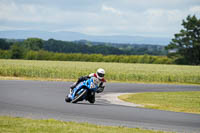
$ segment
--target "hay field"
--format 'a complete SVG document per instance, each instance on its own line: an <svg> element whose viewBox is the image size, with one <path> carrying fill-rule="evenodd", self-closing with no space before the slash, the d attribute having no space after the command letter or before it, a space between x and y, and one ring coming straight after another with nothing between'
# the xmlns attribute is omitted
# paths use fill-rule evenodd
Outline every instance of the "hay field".
<svg viewBox="0 0 200 133"><path fill-rule="evenodd" d="M99 68L104 68L106 72L106 79L111 81L132 82L150 82L155 83L153 82L164 83L183 83L200 84L200 66L175 65L143 64L119 63L114 63L92 62L83 62L61 61L46 61L24 60L8 60L0 59L0 76L20 77L39 78L62 79L76 79L83 75L87 75L90 73L94 72Z"/></svg>

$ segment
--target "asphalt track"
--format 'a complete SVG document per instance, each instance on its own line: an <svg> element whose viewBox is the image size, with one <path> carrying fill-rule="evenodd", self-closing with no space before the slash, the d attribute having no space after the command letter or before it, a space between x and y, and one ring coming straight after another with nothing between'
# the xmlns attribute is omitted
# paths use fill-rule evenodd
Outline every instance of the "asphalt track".
<svg viewBox="0 0 200 133"><path fill-rule="evenodd" d="M104 92L96 95L97 99L95 104L90 104L86 102L83 102L76 104L65 103L64 98L68 91L70 90L66 89L70 86L71 82L59 82L37 81L8 80L7 80L0 80L0 115L7 115L25 117L37 119L43 119L52 118L60 120L68 121L87 122L95 124L106 125L121 126L134 127L159 130L181 132L187 133L200 132L200 115L197 114L181 113L148 109L111 104L106 100L99 97L105 94L112 93L155 92L178 91L200 91L200 86L184 85L168 85L139 84L117 83L108 83Z"/></svg>

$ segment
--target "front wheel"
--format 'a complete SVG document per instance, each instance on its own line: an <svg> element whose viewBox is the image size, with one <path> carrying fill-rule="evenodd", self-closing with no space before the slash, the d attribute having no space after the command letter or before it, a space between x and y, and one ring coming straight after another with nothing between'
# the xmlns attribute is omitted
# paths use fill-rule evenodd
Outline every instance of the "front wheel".
<svg viewBox="0 0 200 133"><path fill-rule="evenodd" d="M66 95L65 100L66 102L70 102L72 100L67 96Z"/></svg>
<svg viewBox="0 0 200 133"><path fill-rule="evenodd" d="M82 97L83 96L87 93L87 90L85 90L80 94L78 95L70 102L74 103L78 102Z"/></svg>

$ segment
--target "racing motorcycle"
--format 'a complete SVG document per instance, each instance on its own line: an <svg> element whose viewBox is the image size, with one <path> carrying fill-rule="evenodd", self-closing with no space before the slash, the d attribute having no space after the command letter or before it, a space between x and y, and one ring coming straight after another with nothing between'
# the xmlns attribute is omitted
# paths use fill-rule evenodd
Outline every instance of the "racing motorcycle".
<svg viewBox="0 0 200 133"><path fill-rule="evenodd" d="M77 103L79 101L81 101L85 100L91 102L89 103L93 103L95 102L94 95L95 97L95 93L98 89L98 81L97 81L98 79L94 77L92 77L90 78L85 81L81 82L73 89L71 93L66 96L65 100L66 102Z"/></svg>

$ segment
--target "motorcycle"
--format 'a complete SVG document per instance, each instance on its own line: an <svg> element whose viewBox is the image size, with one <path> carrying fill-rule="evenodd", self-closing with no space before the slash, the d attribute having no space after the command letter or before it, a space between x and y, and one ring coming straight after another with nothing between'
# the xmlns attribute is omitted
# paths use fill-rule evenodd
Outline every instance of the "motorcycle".
<svg viewBox="0 0 200 133"><path fill-rule="evenodd" d="M85 100L91 102L89 103L94 103L95 101L95 93L98 89L98 81L97 81L98 79L94 77L92 77L90 78L85 81L81 82L73 89L71 93L66 96L65 100L66 102L77 103L79 101L81 101Z"/></svg>

